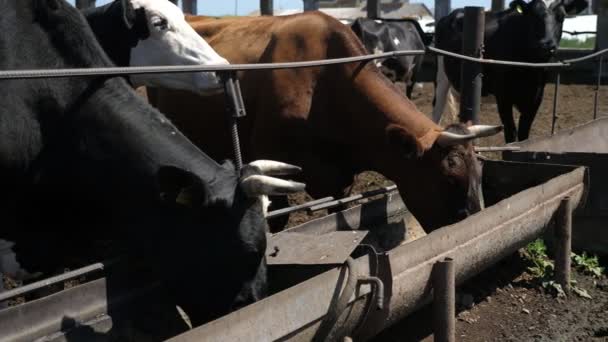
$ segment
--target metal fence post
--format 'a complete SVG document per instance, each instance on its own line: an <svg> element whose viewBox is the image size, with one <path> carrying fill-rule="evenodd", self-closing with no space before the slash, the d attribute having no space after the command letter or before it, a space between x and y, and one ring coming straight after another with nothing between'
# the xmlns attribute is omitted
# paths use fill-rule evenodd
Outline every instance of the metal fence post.
<svg viewBox="0 0 608 342"><path fill-rule="evenodd" d="M442 18L450 13L451 7L451 0L435 0L434 18L436 23Z"/></svg>
<svg viewBox="0 0 608 342"><path fill-rule="evenodd" d="M505 1L503 0L492 0L491 5L491 11L494 12L499 12L505 9Z"/></svg>
<svg viewBox="0 0 608 342"><path fill-rule="evenodd" d="M373 19L381 18L380 0L368 0L367 3L367 17Z"/></svg>
<svg viewBox="0 0 608 342"><path fill-rule="evenodd" d="M197 0L182 0L182 4L183 12L195 15L197 14Z"/></svg>
<svg viewBox="0 0 608 342"><path fill-rule="evenodd" d="M475 124L479 123L479 114L481 101L482 79L482 66L478 63L463 61L461 71L461 87L460 91L461 95L460 115L459 116L460 122L471 122ZM465 7L462 50L464 55L480 58L483 57L483 48L485 24L485 15L483 7Z"/></svg>
<svg viewBox="0 0 608 342"><path fill-rule="evenodd" d="M303 0L303 10L306 11L314 11L319 10L319 0Z"/></svg>
<svg viewBox="0 0 608 342"><path fill-rule="evenodd" d="M571 245L572 223L572 207L570 197L565 197L562 200L556 213L554 233L555 241L555 281L562 286L562 289L567 293L570 288Z"/></svg>
<svg viewBox="0 0 608 342"><path fill-rule="evenodd" d="M597 10L596 43L596 49L597 51L608 48L608 0L597 0L597 5L596 10Z"/></svg>
<svg viewBox="0 0 608 342"><path fill-rule="evenodd" d="M559 102L558 100L559 90L560 85L561 73L557 71L554 89L553 107L552 116L552 122L551 135L553 135L555 131L557 119L558 118L557 114L557 110Z"/></svg>
<svg viewBox="0 0 608 342"><path fill-rule="evenodd" d="M260 11L261 15L268 15L272 16L274 12L273 11L273 0L260 0Z"/></svg>
<svg viewBox="0 0 608 342"><path fill-rule="evenodd" d="M434 337L434 342L455 342L455 275L453 259L447 258L442 261L435 263L433 270L433 289Z"/></svg>
<svg viewBox="0 0 608 342"><path fill-rule="evenodd" d="M595 90L594 101L594 113L593 120L597 119L598 112L599 108L599 94L601 86L602 74L603 59L603 55L601 55L598 60L598 70L597 81Z"/></svg>

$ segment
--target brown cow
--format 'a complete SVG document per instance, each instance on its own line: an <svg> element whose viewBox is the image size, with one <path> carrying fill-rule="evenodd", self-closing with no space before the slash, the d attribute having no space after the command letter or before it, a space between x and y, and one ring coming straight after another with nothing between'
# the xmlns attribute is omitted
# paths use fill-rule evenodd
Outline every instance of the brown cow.
<svg viewBox="0 0 608 342"><path fill-rule="evenodd" d="M476 126L471 134L464 126L455 126L445 131L425 116L371 63L353 63L336 66L267 71L251 71L239 73L248 116L239 123L245 160L267 158L302 165L308 192L314 197L330 194L339 195L353 180L354 175L365 170L376 170L396 183L407 206L428 231L454 222L480 210L480 167L475 157L471 142L473 137L497 133L496 127L485 127L482 133ZM234 64L305 61L363 55L367 51L350 29L336 20L319 12L311 13L280 17L250 17L223 19L213 19L206 17L187 17L189 22L219 54ZM153 101L188 137L216 159L232 158L231 145L222 95L205 98L186 92L161 90Z"/></svg>

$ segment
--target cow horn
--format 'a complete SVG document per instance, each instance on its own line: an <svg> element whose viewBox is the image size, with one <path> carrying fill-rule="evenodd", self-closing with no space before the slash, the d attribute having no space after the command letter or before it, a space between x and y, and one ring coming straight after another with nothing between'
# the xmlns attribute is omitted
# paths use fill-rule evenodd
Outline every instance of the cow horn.
<svg viewBox="0 0 608 342"><path fill-rule="evenodd" d="M503 127L502 125L473 125L468 127L469 131L477 138L486 137L494 135L502 131Z"/></svg>
<svg viewBox="0 0 608 342"><path fill-rule="evenodd" d="M248 164L250 165L259 168L262 174L272 176L280 176L296 174L300 173L302 170L300 167L293 165L281 162L269 160L257 160Z"/></svg>
<svg viewBox="0 0 608 342"><path fill-rule="evenodd" d="M437 143L443 147L447 147L455 145L464 143L473 139L476 137L474 134L460 134L444 131L437 137Z"/></svg>
<svg viewBox="0 0 608 342"><path fill-rule="evenodd" d="M242 180L241 185L243 190L248 196L253 197L263 195L283 195L305 190L305 184L262 175L252 175Z"/></svg>

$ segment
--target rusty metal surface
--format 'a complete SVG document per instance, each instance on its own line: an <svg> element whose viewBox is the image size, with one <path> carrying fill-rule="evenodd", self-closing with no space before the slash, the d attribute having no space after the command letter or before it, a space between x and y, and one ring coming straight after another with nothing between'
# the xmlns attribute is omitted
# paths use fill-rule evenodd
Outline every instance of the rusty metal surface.
<svg viewBox="0 0 608 342"><path fill-rule="evenodd" d="M119 290L112 290L113 286L108 286L107 278L101 278L83 284L72 287L51 295L0 311L0 341L4 342L46 341L61 341L70 340L65 336L70 335L73 340L82 340L109 341L112 335L104 336L113 326L109 313L115 316L125 315L128 311L134 309L130 305L135 301L146 296L152 297L153 293L159 289L159 283L149 283L145 285L133 287L128 286L126 280ZM158 302L162 300L157 292L154 296ZM78 336L91 336L91 338L73 339Z"/></svg>
<svg viewBox="0 0 608 342"><path fill-rule="evenodd" d="M64 319L73 319L79 321L85 321L105 313L107 309L106 296L106 283L104 278L34 301L0 311L0 341L31 341L49 334L56 333L64 328Z"/></svg>
<svg viewBox="0 0 608 342"><path fill-rule="evenodd" d="M367 231L337 231L322 235L314 235L298 233L279 233L272 236L268 241L266 255L266 259L269 266L276 265L323 265L334 264L338 265L344 263L356 247L358 246L368 233Z"/></svg>
<svg viewBox="0 0 608 342"><path fill-rule="evenodd" d="M369 338L388 326L395 323L429 301L431 294L431 272L434 263L447 257L454 258L456 282L461 283L537 237L549 225L562 197L571 196L573 206L578 205L585 191L586 169L572 167L553 179L544 179L539 185L520 192L459 223L439 229L423 238L396 248L380 259L376 270L372 272L373 264L366 255L356 260L357 266L361 273L379 274L386 287L385 309L379 311L370 309L371 298L369 286L362 288L351 299L350 307L340 319L345 331L359 327L353 337L357 340ZM256 340L263 341L279 340L310 341L329 307L339 296L345 281L344 271L340 268L334 269L224 317L171 339L171 341L192 341L211 340L234 341ZM509 163L502 163L507 172Z"/></svg>
<svg viewBox="0 0 608 342"><path fill-rule="evenodd" d="M509 151L503 152L503 159L507 160L527 162L578 165L583 165L589 168L590 181L593 186L589 188L588 199L584 207L577 209L574 225L573 236L573 247L599 254L608 254L608 182L605 176L608 172L608 118L601 118L570 129L561 131L551 137L545 137L519 142L509 146L519 146L521 151Z"/></svg>
<svg viewBox="0 0 608 342"><path fill-rule="evenodd" d="M316 205L334 200L334 198L330 196L331 197L327 197L315 200L302 204L294 206L284 208L272 211L267 214L266 218L269 219L289 214L296 211L307 209Z"/></svg>
<svg viewBox="0 0 608 342"><path fill-rule="evenodd" d="M522 151L556 153L569 153L573 152L582 153L591 153L604 154L608 153L608 118L601 118L569 129L563 130L552 136L538 138L512 144L507 146L519 146Z"/></svg>

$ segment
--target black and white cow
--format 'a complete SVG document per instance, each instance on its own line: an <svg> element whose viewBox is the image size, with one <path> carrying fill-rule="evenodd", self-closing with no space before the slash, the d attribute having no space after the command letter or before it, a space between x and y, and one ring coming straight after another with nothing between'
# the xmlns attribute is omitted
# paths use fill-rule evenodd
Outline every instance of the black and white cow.
<svg viewBox="0 0 608 342"><path fill-rule="evenodd" d="M509 9L496 13L485 12L485 25L484 58L528 62L547 62L553 57L560 43L563 22L566 15L579 13L588 6L587 0L557 0L548 5L542 0L534 0L528 3L520 0L511 2ZM509 142L527 139L534 119L543 98L544 87L547 81L547 70L489 65L483 65L483 94L495 94L501 120L504 126L505 140ZM438 57L438 83L436 95L436 103L433 114L434 121L439 122L444 109L449 86L447 80L456 89L460 89L460 61L449 57ZM461 52L462 42L464 9L457 9L439 21L436 28L436 44L438 48L454 52ZM513 117L513 105L521 112L518 130Z"/></svg>
<svg viewBox="0 0 608 342"><path fill-rule="evenodd" d="M403 50L425 50L426 46L430 41L427 36L423 31L418 22L412 19L378 19L358 18L351 24L351 28L361 40L369 53L379 53ZM404 81L407 85L406 96L410 98L416 81L416 77L422 67L423 55L416 56L402 56L378 61L378 65L386 76L393 81Z"/></svg>
<svg viewBox="0 0 608 342"><path fill-rule="evenodd" d="M161 114L139 98L121 77L73 78L22 80L0 80L0 208L3 219L0 237L15 242L15 251L22 266L31 271L52 272L75 256L87 256L93 240L106 238L125 241L134 255L146 258L171 290L178 304L188 312L196 325L225 313L234 308L263 297L266 284L265 261L266 230L262 196L273 194L284 194L302 190L305 185L269 176L297 171L297 167L277 162L259 161L247 165L238 173L230 162L218 164L191 143ZM107 67L111 64L80 12L63 0L0 0L2 11L0 18L0 70ZM179 284L196 284L196 288L181 288Z"/></svg>
<svg viewBox="0 0 608 342"><path fill-rule="evenodd" d="M198 35L186 21L183 12L174 4L166 0L116 0L101 7L85 9L83 12L99 42L113 62L119 66L199 65L223 65L228 64L227 60L218 55L203 38ZM215 73L207 72L199 73L145 74L130 76L131 83L136 87L143 85L178 89L204 93L222 90L222 85Z"/></svg>

